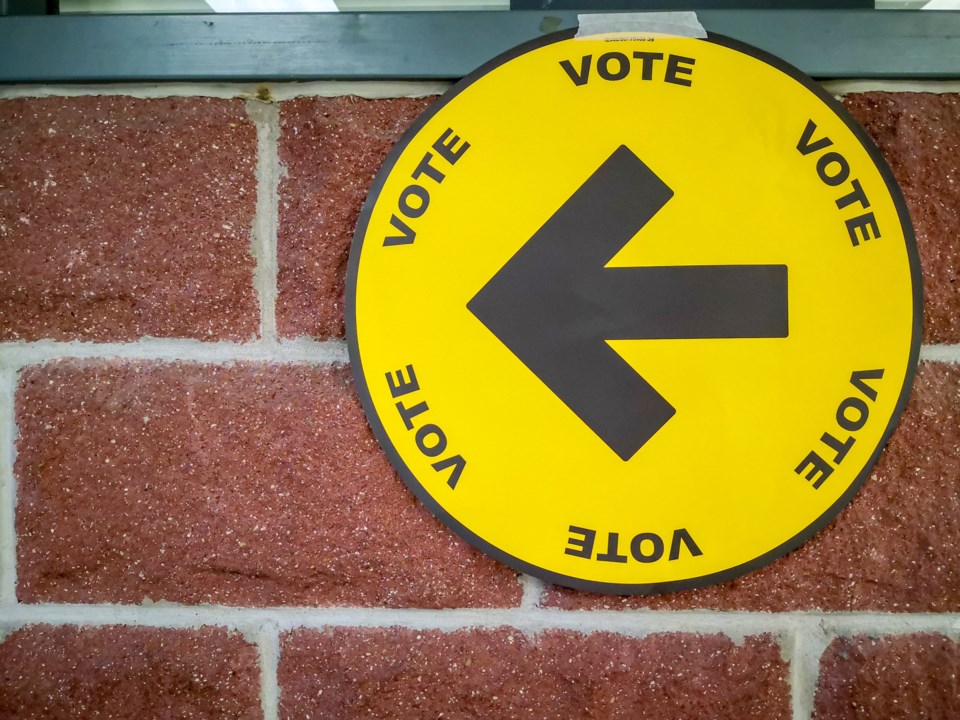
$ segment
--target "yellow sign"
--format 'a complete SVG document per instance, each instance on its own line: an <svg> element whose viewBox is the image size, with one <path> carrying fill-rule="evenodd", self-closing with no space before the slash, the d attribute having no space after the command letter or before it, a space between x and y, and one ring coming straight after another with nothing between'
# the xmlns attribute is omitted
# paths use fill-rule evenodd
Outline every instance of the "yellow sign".
<svg viewBox="0 0 960 720"><path fill-rule="evenodd" d="M455 86L425 113L389 156L363 211L350 256L347 297L348 334L354 374L370 423L403 479L439 518L469 542L518 570L570 587L617 593L646 593L682 589L729 579L778 558L807 540L851 500L883 448L906 402L918 355L922 294L916 248L904 202L889 170L861 128L816 83L781 61L727 38L574 39L569 32L548 36L498 57Z"/></svg>

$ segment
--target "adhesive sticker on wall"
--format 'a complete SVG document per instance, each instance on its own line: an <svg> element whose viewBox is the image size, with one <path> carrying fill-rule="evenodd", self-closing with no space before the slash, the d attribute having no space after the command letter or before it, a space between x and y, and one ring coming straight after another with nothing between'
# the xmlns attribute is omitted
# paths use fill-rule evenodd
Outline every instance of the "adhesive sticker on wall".
<svg viewBox="0 0 960 720"><path fill-rule="evenodd" d="M452 88L422 116L389 155L364 207L351 250L346 301L351 363L370 424L402 478L439 518L468 542L514 568L569 587L616 593L648 593L690 588L735 577L785 554L807 540L848 503L869 473L905 406L920 347L922 293L917 250L902 196L878 151L843 108L811 80L782 61L726 37L575 38L567 31L533 41L495 59Z"/></svg>

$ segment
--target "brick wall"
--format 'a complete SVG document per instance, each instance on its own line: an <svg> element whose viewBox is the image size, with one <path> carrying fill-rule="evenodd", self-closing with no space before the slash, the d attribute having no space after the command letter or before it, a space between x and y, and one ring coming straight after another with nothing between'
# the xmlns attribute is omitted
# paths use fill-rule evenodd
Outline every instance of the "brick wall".
<svg viewBox="0 0 960 720"><path fill-rule="evenodd" d="M193 86L0 90L0 718L67 718L650 717L839 719L960 717L960 243L960 84L843 84L831 86L877 141L901 181L916 227L926 282L925 344L914 393L899 429L863 490L835 522L797 552L755 573L717 587L652 598L601 597L550 587L502 567L459 542L412 499L373 440L352 388L343 334L342 293L350 239L362 199L388 148L443 87L426 84L318 84L295 86Z"/></svg>

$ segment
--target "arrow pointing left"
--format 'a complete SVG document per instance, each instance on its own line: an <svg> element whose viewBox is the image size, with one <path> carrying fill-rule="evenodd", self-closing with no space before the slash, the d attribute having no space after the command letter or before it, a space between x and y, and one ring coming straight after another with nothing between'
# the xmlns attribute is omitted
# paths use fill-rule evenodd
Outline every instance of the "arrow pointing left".
<svg viewBox="0 0 960 720"><path fill-rule="evenodd" d="M676 412L675 408L607 344L609 339L783 338L788 334L786 265L750 265L614 268L604 266L673 197L673 191L628 148L622 145L599 167L468 303L468 309L621 458L628 461Z"/></svg>

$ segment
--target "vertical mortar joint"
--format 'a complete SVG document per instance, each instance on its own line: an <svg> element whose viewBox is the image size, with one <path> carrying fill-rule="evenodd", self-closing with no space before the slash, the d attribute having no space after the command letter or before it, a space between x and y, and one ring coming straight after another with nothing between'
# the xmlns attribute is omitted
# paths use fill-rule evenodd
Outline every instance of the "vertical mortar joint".
<svg viewBox="0 0 960 720"><path fill-rule="evenodd" d="M790 682L792 714L793 720L812 720L813 716L816 692L819 677L821 657L831 639L821 627L814 629L806 627L797 627L788 633L782 643L784 653L790 665Z"/></svg>
<svg viewBox="0 0 960 720"><path fill-rule="evenodd" d="M257 186L256 209L251 233L253 254L256 261L254 283L260 306L260 336L264 342L273 344L277 343L276 311L278 262L277 251L279 188L281 171L279 157L280 122L278 105L273 102L269 88L264 87L257 89L257 98L246 101L246 110L257 131Z"/></svg>
<svg viewBox="0 0 960 720"><path fill-rule="evenodd" d="M0 367L0 606L16 605L16 594L17 575L16 560L16 482L14 472L17 433L15 411L15 395L17 379L17 371L9 367Z"/></svg>
<svg viewBox="0 0 960 720"><path fill-rule="evenodd" d="M279 714L279 686L277 674L280 654L279 627L275 622L268 620L259 627L255 634L258 650L261 676L260 680L261 684L260 692L262 713L264 720L278 720Z"/></svg>

